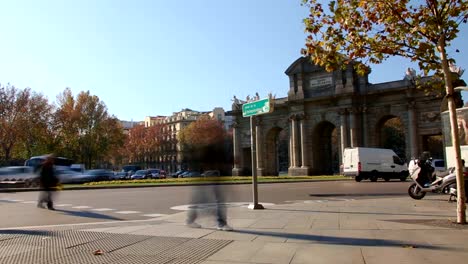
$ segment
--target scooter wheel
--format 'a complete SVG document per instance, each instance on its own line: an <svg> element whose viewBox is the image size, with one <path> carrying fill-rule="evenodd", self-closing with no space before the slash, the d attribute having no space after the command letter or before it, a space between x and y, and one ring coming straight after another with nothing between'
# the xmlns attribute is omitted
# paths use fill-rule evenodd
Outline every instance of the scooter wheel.
<svg viewBox="0 0 468 264"><path fill-rule="evenodd" d="M426 192L421 191L421 188L419 187L414 183L410 185L408 189L408 193L411 198L418 200L422 199L426 194Z"/></svg>

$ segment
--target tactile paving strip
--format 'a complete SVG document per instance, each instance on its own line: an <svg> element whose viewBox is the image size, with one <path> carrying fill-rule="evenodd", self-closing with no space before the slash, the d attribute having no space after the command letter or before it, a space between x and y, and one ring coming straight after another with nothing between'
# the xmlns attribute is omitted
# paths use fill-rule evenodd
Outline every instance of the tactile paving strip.
<svg viewBox="0 0 468 264"><path fill-rule="evenodd" d="M157 255L165 251L169 250L178 246L188 241L188 238L168 237L151 237L149 239L133 245L119 249L113 252L114 253L124 255Z"/></svg>
<svg viewBox="0 0 468 264"><path fill-rule="evenodd" d="M115 234L85 231L71 230L52 231L30 230L29 233L34 235L24 235L3 241L0 247L0 264L13 264L18 263L22 264L57 263L85 264L90 263L107 263L111 264L130 263L169 263L174 264L199 263L233 241L227 240L203 239L195 239L172 237L160 237L125 234ZM104 254L98 255L92 254L97 250L101 250Z"/></svg>
<svg viewBox="0 0 468 264"><path fill-rule="evenodd" d="M0 264L37 264L48 263L56 259L64 257L73 253L71 251L64 249L52 247L40 247L31 245L21 244L10 244L6 246L10 251L10 254L2 254L0 258Z"/></svg>
<svg viewBox="0 0 468 264"><path fill-rule="evenodd" d="M8 241L10 243L17 243L48 247L67 248L75 246L97 240L105 238L110 236L110 234L103 233L99 232L89 232L70 230L66 230L62 231L49 231L46 233L35 235L24 235L13 239Z"/></svg>
<svg viewBox="0 0 468 264"><path fill-rule="evenodd" d="M205 259L221 249L233 241L227 240L205 239L192 239L182 244L167 251L161 253L161 255L171 258L178 259L196 259L201 260Z"/></svg>
<svg viewBox="0 0 468 264"><path fill-rule="evenodd" d="M122 234L113 234L112 236L82 244L68 248L70 249L82 252L93 252L96 250L101 250L105 252L110 252L126 247L130 246L137 243L152 238L149 236L136 235Z"/></svg>

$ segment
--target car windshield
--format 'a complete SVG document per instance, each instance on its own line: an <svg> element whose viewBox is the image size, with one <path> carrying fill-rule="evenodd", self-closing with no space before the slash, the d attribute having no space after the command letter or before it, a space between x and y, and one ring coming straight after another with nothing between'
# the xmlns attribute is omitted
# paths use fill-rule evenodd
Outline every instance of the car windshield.
<svg viewBox="0 0 468 264"><path fill-rule="evenodd" d="M135 174L140 175L144 175L146 172L146 170L139 170L138 172L137 170Z"/></svg>

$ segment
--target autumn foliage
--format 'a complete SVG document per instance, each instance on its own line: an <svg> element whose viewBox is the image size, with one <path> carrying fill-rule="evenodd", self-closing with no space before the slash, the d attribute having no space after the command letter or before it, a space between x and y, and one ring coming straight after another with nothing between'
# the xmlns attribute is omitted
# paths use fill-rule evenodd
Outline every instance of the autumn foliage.
<svg viewBox="0 0 468 264"><path fill-rule="evenodd" d="M182 130L179 135L179 140L182 145L183 151L186 158L186 161L192 169L219 169L223 167L223 163L226 159L225 146L226 133L222 125L219 121L207 118L202 118L192 123Z"/></svg>

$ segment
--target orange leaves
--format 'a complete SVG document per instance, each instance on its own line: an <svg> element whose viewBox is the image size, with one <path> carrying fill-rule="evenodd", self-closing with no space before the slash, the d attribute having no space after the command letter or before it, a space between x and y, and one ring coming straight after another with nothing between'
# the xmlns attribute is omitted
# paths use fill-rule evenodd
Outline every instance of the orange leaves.
<svg viewBox="0 0 468 264"><path fill-rule="evenodd" d="M201 119L192 123L181 131L180 137L181 143L194 147L201 147L216 144L223 142L225 136L225 132L220 122L216 120L206 119Z"/></svg>

